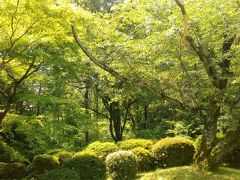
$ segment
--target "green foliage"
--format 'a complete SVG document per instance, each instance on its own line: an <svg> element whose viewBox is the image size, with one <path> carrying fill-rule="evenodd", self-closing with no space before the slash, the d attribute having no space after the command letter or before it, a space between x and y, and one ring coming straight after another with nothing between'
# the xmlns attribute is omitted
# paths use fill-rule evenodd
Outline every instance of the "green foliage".
<svg viewBox="0 0 240 180"><path fill-rule="evenodd" d="M138 166L138 171L141 172L152 170L154 167L154 159L153 154L152 152L141 147L136 147L138 148L135 148L131 150L134 154L136 157L137 162Z"/></svg>
<svg viewBox="0 0 240 180"><path fill-rule="evenodd" d="M106 163L107 169L109 174L113 180L130 180L135 178L137 173L137 159L135 155L132 152L128 151L118 151L108 155L106 158Z"/></svg>
<svg viewBox="0 0 240 180"><path fill-rule="evenodd" d="M57 169L48 171L47 171L37 177L37 180L55 180L53 179L60 180L80 180L79 175L74 169L62 168Z"/></svg>
<svg viewBox="0 0 240 180"><path fill-rule="evenodd" d="M59 162L57 157L55 156L48 155L46 154L41 154L43 155L39 155L34 158L33 161L30 166L30 172L33 174L41 174L48 170L52 170L58 168L60 163Z"/></svg>
<svg viewBox="0 0 240 180"><path fill-rule="evenodd" d="M36 155L44 153L50 148L53 148L57 141L53 139L51 135L52 134L49 130L51 123L46 121L47 119L43 116L26 116L20 115L8 114L4 120L3 121L3 133L4 133L11 136L13 141L12 140L12 145L17 148L23 154L27 157L31 158Z"/></svg>
<svg viewBox="0 0 240 180"><path fill-rule="evenodd" d="M77 153L68 161L63 164L63 167L72 169L76 169L74 170L79 173L79 179L88 180L98 179L101 180L105 180L106 176L106 166L103 160L96 155L95 153L87 151L83 151Z"/></svg>
<svg viewBox="0 0 240 180"><path fill-rule="evenodd" d="M224 156L223 161L223 163L228 167L234 168L238 168L239 170L240 166L240 149L239 147L235 149L230 153L228 153Z"/></svg>
<svg viewBox="0 0 240 180"><path fill-rule="evenodd" d="M141 147L147 149L151 149L151 147L153 144L152 140L142 139L128 139L130 140L121 141L116 144L122 149L125 150L129 150L133 149L137 147Z"/></svg>
<svg viewBox="0 0 240 180"><path fill-rule="evenodd" d="M113 143L109 142L102 142L96 141L96 142L89 144L86 149L88 151L93 151L98 156L103 159L105 159L107 155L116 151L119 149L117 145Z"/></svg>
<svg viewBox="0 0 240 180"><path fill-rule="evenodd" d="M19 152L15 150L11 147L6 144L5 142L1 141L0 142L0 161L3 162L14 162L27 163L28 161L27 159L22 156Z"/></svg>
<svg viewBox="0 0 240 180"><path fill-rule="evenodd" d="M194 148L193 143L191 140L181 137L174 137L172 138L166 138L162 139L155 144L153 145L152 150L154 155L155 161L157 167L164 167L181 166L190 164L193 162Z"/></svg>
<svg viewBox="0 0 240 180"><path fill-rule="evenodd" d="M55 156L57 156L59 161L61 165L65 162L69 161L73 156L74 155L73 152L65 151L61 151L55 154Z"/></svg>
<svg viewBox="0 0 240 180"><path fill-rule="evenodd" d="M18 179L23 178L26 174L26 168L23 164L15 163L6 163L0 162L0 178L3 179Z"/></svg>

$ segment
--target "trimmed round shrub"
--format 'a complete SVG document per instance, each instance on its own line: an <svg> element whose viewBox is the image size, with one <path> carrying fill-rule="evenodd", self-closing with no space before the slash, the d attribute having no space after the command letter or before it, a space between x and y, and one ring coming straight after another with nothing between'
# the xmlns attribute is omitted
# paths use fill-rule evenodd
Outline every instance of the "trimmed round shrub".
<svg viewBox="0 0 240 180"><path fill-rule="evenodd" d="M108 155L106 158L106 163L107 169L109 174L113 180L130 180L135 178L137 173L137 159L135 155L132 152L128 151L118 151Z"/></svg>
<svg viewBox="0 0 240 180"><path fill-rule="evenodd" d="M142 139L128 139L130 140L121 141L116 144L122 149L125 150L131 150L137 147L141 147L145 149L151 149L151 148L153 144L152 140Z"/></svg>
<svg viewBox="0 0 240 180"><path fill-rule="evenodd" d="M194 146L192 141L188 139L181 137L175 137L171 138L166 138L162 139L155 144L153 146L152 150L154 155L156 167L168 167L179 166L188 165L192 163L195 149L194 151Z"/></svg>
<svg viewBox="0 0 240 180"><path fill-rule="evenodd" d="M25 165L18 163L2 163L1 161L0 166L0 178L3 179L19 179L23 178L26 174L26 170Z"/></svg>
<svg viewBox="0 0 240 180"><path fill-rule="evenodd" d="M138 171L141 172L152 170L154 167L154 159L153 154L152 152L141 147L137 147L139 148L133 148L135 149L131 150L137 158L136 160L137 160L138 167Z"/></svg>
<svg viewBox="0 0 240 180"><path fill-rule="evenodd" d="M37 177L37 180L55 180L53 179L60 180L80 180L79 175L75 170L66 168L62 168L58 169L47 171L46 172L42 174Z"/></svg>
<svg viewBox="0 0 240 180"><path fill-rule="evenodd" d="M4 142L0 140L0 162L4 162L8 163L11 162L28 163L28 160L17 151L15 150Z"/></svg>
<svg viewBox="0 0 240 180"><path fill-rule="evenodd" d="M61 151L56 154L54 155L57 156L59 161L61 165L65 162L69 160L73 157L74 154L71 152L65 151Z"/></svg>
<svg viewBox="0 0 240 180"><path fill-rule="evenodd" d="M44 154L40 155L39 155L34 158L33 161L30 166L30 172L34 174L41 174L48 170L52 170L58 168L60 164L57 157L55 156Z"/></svg>
<svg viewBox="0 0 240 180"><path fill-rule="evenodd" d="M96 155L95 153L87 151L84 151L77 153L68 161L63 164L63 167L73 169L77 172L79 173L79 179L88 180L94 180L96 179L101 180L105 180L106 176L106 166L103 160Z"/></svg>
<svg viewBox="0 0 240 180"><path fill-rule="evenodd" d="M116 144L109 142L101 142L97 141L93 143L91 143L91 144L87 146L86 150L88 151L92 151L92 152L96 153L96 155L105 160L106 156L109 154L114 152L118 150L118 146Z"/></svg>

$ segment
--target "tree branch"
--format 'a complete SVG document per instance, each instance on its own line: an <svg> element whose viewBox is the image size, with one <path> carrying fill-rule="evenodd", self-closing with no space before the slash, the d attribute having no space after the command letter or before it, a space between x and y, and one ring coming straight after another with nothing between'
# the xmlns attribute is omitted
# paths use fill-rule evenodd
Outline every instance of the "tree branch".
<svg viewBox="0 0 240 180"><path fill-rule="evenodd" d="M87 49L81 42L76 32L76 30L74 24L72 24L72 32L75 40L84 53L87 55L92 62L102 69L108 72L115 77L120 80L124 82L128 81L127 80L126 78L122 76L117 72L105 64L102 63L95 58Z"/></svg>
<svg viewBox="0 0 240 180"><path fill-rule="evenodd" d="M176 3L180 8L182 12L182 15L185 15L183 16L187 15L185 8L185 7L179 0L175 0Z"/></svg>
<svg viewBox="0 0 240 180"><path fill-rule="evenodd" d="M86 109L96 113L99 115L100 115L110 120L109 116L107 116L107 115L96 110L89 107L87 108Z"/></svg>
<svg viewBox="0 0 240 180"><path fill-rule="evenodd" d="M6 99L8 96L5 91L1 88L0 89L0 94Z"/></svg>
<svg viewBox="0 0 240 180"><path fill-rule="evenodd" d="M82 50L89 58L93 63L102 69L106 71L112 75L119 80L126 83L132 84L142 89L152 93L152 94L165 100L171 103L176 106L177 106L181 109L183 109L185 105L183 103L176 99L170 97L164 93L162 92L160 93L156 91L152 88L146 83L139 80L132 80L125 77L120 74L110 67L105 64L104 64L91 54L88 50L81 42L77 34L76 29L74 24L73 23L71 27L72 29L73 37L78 45Z"/></svg>

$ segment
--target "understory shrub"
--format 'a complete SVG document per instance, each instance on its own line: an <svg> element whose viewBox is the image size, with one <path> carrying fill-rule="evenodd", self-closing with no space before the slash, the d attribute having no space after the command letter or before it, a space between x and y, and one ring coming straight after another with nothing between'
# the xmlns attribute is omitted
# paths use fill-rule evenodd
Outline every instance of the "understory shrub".
<svg viewBox="0 0 240 180"><path fill-rule="evenodd" d="M141 147L138 147L131 150L133 152L137 159L135 160L137 160L138 170L140 172L152 170L154 167L154 159L153 154L152 152Z"/></svg>
<svg viewBox="0 0 240 180"><path fill-rule="evenodd" d="M153 142L152 140L142 139L128 139L130 140L126 140L118 142L117 144L121 149L126 150L131 150L137 147L141 147L145 149L151 149L152 144L153 146Z"/></svg>
<svg viewBox="0 0 240 180"><path fill-rule="evenodd" d="M56 154L54 155L58 157L59 162L61 165L65 162L71 159L73 156L74 155L73 152L65 151L61 151Z"/></svg>
<svg viewBox="0 0 240 180"><path fill-rule="evenodd" d="M91 143L91 144L87 146L86 150L88 151L92 151L97 154L96 155L105 160L106 156L109 154L118 150L118 146L116 144L109 142L101 142L97 141L93 143Z"/></svg>
<svg viewBox="0 0 240 180"><path fill-rule="evenodd" d="M193 142L191 140L181 137L174 137L172 138L166 138L162 139L155 144L153 146L152 150L154 155L156 167L168 167L179 166L188 165L192 163L193 162L194 148Z"/></svg>
<svg viewBox="0 0 240 180"><path fill-rule="evenodd" d="M4 142L0 140L0 162L4 162L8 163L9 162L13 162L26 163L29 161L17 151L15 150Z"/></svg>
<svg viewBox="0 0 240 180"><path fill-rule="evenodd" d="M46 172L42 174L37 177L37 180L55 180L53 179L60 180L80 180L79 175L74 169L62 168L57 169L48 171L46 171Z"/></svg>
<svg viewBox="0 0 240 180"><path fill-rule="evenodd" d="M77 153L68 161L63 164L63 167L73 169L79 173L79 179L86 180L94 180L96 179L101 180L105 180L106 176L106 166L103 160L96 155L95 153L87 151L83 151L78 153Z"/></svg>
<svg viewBox="0 0 240 180"><path fill-rule="evenodd" d="M230 153L226 154L223 159L223 163L228 167L235 168L240 168L240 149L239 147L235 149Z"/></svg>
<svg viewBox="0 0 240 180"><path fill-rule="evenodd" d="M34 158L33 161L30 166L30 172L33 174L41 174L48 170L52 170L58 168L60 163L59 162L57 157L55 156L44 154L40 155L39 155Z"/></svg>
<svg viewBox="0 0 240 180"><path fill-rule="evenodd" d="M113 180L130 180L135 178L137 173L137 162L136 157L132 152L128 151L118 151L108 155L106 158L106 164L108 172L110 176Z"/></svg>
<svg viewBox="0 0 240 180"><path fill-rule="evenodd" d="M6 163L0 162L0 179L19 179L23 178L26 174L26 170L25 165L18 163Z"/></svg>

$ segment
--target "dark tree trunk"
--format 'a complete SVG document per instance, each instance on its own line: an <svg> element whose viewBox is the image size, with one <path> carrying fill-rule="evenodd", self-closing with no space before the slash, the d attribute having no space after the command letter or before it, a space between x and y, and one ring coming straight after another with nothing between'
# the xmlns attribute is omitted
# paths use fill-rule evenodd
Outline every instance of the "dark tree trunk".
<svg viewBox="0 0 240 180"><path fill-rule="evenodd" d="M95 116L96 122L99 118L99 114L96 112L99 112L99 89L97 84L95 87L95 113L96 111Z"/></svg>
<svg viewBox="0 0 240 180"><path fill-rule="evenodd" d="M148 109L149 105L145 105L144 108L144 129L147 129L148 127Z"/></svg>
<svg viewBox="0 0 240 180"><path fill-rule="evenodd" d="M89 91L90 87L90 83L88 80L86 83L86 88L84 96L85 106L85 112L87 116L88 114L90 118L91 117L90 112L89 114L90 102ZM88 144L89 144L89 137L90 139L89 135L90 136L87 128L85 131L85 143Z"/></svg>
<svg viewBox="0 0 240 180"><path fill-rule="evenodd" d="M111 120L110 125L110 130L114 130L114 133L112 132L111 134L113 135L114 134L114 137L113 138L115 142L121 141L122 140L122 136L121 119L121 111L119 106L119 102L114 101L110 103L110 109L109 107L110 113L110 122Z"/></svg>

